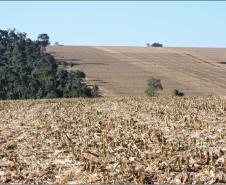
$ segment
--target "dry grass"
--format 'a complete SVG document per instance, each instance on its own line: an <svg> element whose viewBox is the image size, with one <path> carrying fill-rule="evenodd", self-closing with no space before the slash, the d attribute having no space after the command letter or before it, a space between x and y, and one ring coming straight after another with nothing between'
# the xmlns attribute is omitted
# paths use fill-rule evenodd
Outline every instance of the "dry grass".
<svg viewBox="0 0 226 185"><path fill-rule="evenodd" d="M48 47L48 51L53 53L56 56L63 59L68 62L76 64L72 69L73 70L82 68L87 75L89 83L97 83L101 88L105 95L113 96L116 95L120 95L124 96L131 95L142 96L147 85L147 80L150 78L157 78L161 79L164 88L163 95L167 95L171 94L173 89L180 89L188 95L208 95L213 94L218 95L222 95L226 94L226 49L222 48L157 48L135 47L98 47L64 46Z"/></svg>
<svg viewBox="0 0 226 185"><path fill-rule="evenodd" d="M41 100L37 101L28 100L24 101L0 101L0 183L100 183L191 183L226 183L226 100L219 97L155 98L119 97L117 98L81 99Z"/></svg>

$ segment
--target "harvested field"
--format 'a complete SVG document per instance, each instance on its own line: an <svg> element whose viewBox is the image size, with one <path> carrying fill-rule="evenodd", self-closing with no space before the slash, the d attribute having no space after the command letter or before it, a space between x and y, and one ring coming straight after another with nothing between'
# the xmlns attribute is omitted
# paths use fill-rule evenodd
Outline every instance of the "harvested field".
<svg viewBox="0 0 226 185"><path fill-rule="evenodd" d="M85 183L169 183L178 184L182 183L197 184L206 183L210 184L217 183L226 183L226 100L221 97L206 97L167 98L117 97L94 99L71 99L11 101L0 101L0 108L0 183Z"/></svg>
<svg viewBox="0 0 226 185"><path fill-rule="evenodd" d="M164 89L162 93L164 95L168 95L172 94L173 89L180 89L188 95L208 95L212 94L219 95L226 95L226 48L158 48L136 47L96 47L74 46L51 46L46 50L69 63L75 64L70 70L82 69L87 75L89 83L99 85L102 91L103 95L110 96L125 96L129 95L134 96L143 96L147 84L147 80L152 77L161 79Z"/></svg>

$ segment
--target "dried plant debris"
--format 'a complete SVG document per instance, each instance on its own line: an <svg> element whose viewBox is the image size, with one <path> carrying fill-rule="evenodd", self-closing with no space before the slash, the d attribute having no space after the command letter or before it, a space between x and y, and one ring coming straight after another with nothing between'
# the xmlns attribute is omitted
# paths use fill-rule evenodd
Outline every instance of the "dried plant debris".
<svg viewBox="0 0 226 185"><path fill-rule="evenodd" d="M123 97L92 99L71 99L12 101L0 101L0 183L52 183L64 184L87 183L118 183L149 184L203 184L226 183L226 100L221 97L208 97L162 98Z"/></svg>

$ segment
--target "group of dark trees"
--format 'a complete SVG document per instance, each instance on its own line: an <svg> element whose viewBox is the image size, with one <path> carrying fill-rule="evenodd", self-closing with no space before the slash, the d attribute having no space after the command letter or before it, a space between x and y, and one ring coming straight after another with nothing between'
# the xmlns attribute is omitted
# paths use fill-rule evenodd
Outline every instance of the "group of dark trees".
<svg viewBox="0 0 226 185"><path fill-rule="evenodd" d="M0 99L26 99L35 98L33 99L42 98L59 98L63 97L67 98L76 97L94 97L98 96L98 86L89 86L84 82L85 74L80 71L69 72L64 69L59 67L58 61L50 54L44 52L45 48L49 43L49 36L46 34L40 34L37 40L34 41L26 37L26 33L17 32L14 30L0 30Z"/></svg>
<svg viewBox="0 0 226 185"><path fill-rule="evenodd" d="M148 46L146 47L163 47L163 44L158 43L154 43L150 45L150 43L145 44Z"/></svg>

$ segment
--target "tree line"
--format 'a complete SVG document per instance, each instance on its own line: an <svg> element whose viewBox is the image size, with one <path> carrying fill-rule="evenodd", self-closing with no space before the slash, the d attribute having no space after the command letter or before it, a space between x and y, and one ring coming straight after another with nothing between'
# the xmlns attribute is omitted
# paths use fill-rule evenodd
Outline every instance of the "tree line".
<svg viewBox="0 0 226 185"><path fill-rule="evenodd" d="M45 48L49 43L49 36L46 34L40 34L36 40L32 40L28 38L26 33L17 32L15 30L0 30L0 99L24 99L55 98L90 97L94 97L98 96L98 86L88 86L85 82L85 78L86 76L84 72L80 71L69 72L59 67L59 62L50 54L44 52Z"/></svg>

